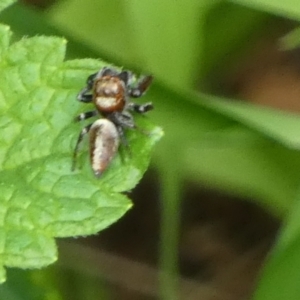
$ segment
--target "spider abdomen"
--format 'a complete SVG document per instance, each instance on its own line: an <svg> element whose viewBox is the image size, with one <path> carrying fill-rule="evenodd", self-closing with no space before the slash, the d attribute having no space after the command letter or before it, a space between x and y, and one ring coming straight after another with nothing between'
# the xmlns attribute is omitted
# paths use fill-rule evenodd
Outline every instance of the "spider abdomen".
<svg viewBox="0 0 300 300"><path fill-rule="evenodd" d="M90 146L90 159L92 168L94 172L95 176L99 177L107 167L115 155L118 149L120 141L119 134L116 126L112 122L107 119L100 119L95 121L91 127L89 132Z"/></svg>

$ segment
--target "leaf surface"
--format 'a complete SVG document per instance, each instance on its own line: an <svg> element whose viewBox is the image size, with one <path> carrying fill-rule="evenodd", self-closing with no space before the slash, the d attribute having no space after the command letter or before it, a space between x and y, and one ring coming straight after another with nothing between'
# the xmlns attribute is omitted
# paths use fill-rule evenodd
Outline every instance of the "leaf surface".
<svg viewBox="0 0 300 300"><path fill-rule="evenodd" d="M131 207L131 203L127 197L120 193L131 189L138 183L148 166L152 147L162 135L161 129L152 125L144 118L137 118L137 123L147 134L136 131L126 133L130 146L130 153L122 147L100 179L95 178L91 170L88 159L88 146L85 140L78 163L80 167L75 172L71 171L72 154L79 132L84 125L72 122L77 113L92 110L92 105L83 105L76 100L76 94L84 85L87 76L105 65L102 61L88 59L82 60L64 61L66 43L64 39L53 37L42 37L25 38L9 46L11 33L8 27L0 25L0 131L0 251L1 281L5 280L4 266L28 268L45 266L56 260L57 252L54 237L63 237L93 234L105 228L117 220Z"/></svg>

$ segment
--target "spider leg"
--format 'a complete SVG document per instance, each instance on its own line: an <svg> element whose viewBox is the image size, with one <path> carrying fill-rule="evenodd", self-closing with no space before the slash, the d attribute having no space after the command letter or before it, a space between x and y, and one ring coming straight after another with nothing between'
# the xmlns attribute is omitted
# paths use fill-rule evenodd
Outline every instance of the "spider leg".
<svg viewBox="0 0 300 300"><path fill-rule="evenodd" d="M119 73L120 72L115 69L111 67L103 67L98 73L97 77L99 78L103 76L117 76Z"/></svg>
<svg viewBox="0 0 300 300"><path fill-rule="evenodd" d="M116 76L121 79L125 84L126 86L131 85L133 80L133 76L132 72L125 70L123 71Z"/></svg>
<svg viewBox="0 0 300 300"><path fill-rule="evenodd" d="M87 87L84 88L79 92L77 96L77 100L82 102L87 103L92 102L93 96L91 93L90 89Z"/></svg>
<svg viewBox="0 0 300 300"><path fill-rule="evenodd" d="M98 72L90 75L87 79L86 83L86 87L85 87L79 92L77 96L77 100L82 102L87 103L92 102L93 96L91 93L91 91L93 87L94 81L98 73Z"/></svg>
<svg viewBox="0 0 300 300"><path fill-rule="evenodd" d="M125 111L126 112L121 113L117 112L113 113L107 117L118 127L121 127L122 129L127 128L136 130L142 133L143 134L149 135L149 132L145 131L136 125L132 116L130 113Z"/></svg>
<svg viewBox="0 0 300 300"><path fill-rule="evenodd" d="M125 147L128 151L131 156L131 153L128 141L127 141L124 130L125 128L134 129L136 128L133 118L130 113L126 112L120 113L121 112L116 112L111 114L107 117L115 124L116 124L121 142Z"/></svg>
<svg viewBox="0 0 300 300"><path fill-rule="evenodd" d="M86 81L86 87L90 89L92 89L94 82L94 81L97 76L98 72L94 73L89 76L88 77Z"/></svg>
<svg viewBox="0 0 300 300"><path fill-rule="evenodd" d="M150 74L149 76L142 76L137 82L135 86L130 88L129 93L130 96L134 98L137 98L142 96L146 91L152 82L153 78Z"/></svg>
<svg viewBox="0 0 300 300"><path fill-rule="evenodd" d="M124 128L128 128L132 129L136 128L133 118L131 114L127 112L121 112L123 113L118 112L114 112L107 116L113 123L120 127Z"/></svg>
<svg viewBox="0 0 300 300"><path fill-rule="evenodd" d="M90 111L82 113L75 117L74 120L74 121L78 122L77 121L87 120L86 119L96 116L98 113L98 111L94 110L95 111Z"/></svg>
<svg viewBox="0 0 300 300"><path fill-rule="evenodd" d="M72 165L71 170L74 171L76 167L77 159L77 155L79 148L80 145L82 141L84 136L88 133L92 125L93 124L90 124L88 125L82 129L79 135L74 149L73 156Z"/></svg>
<svg viewBox="0 0 300 300"><path fill-rule="evenodd" d="M153 109L154 108L152 103L150 102L143 104L138 104L131 102L127 106L129 110L139 113L145 113Z"/></svg>
<svg viewBox="0 0 300 300"><path fill-rule="evenodd" d="M117 128L121 142L127 149L129 149L129 145L127 140L125 134L124 130L122 126L117 126Z"/></svg>
<svg viewBox="0 0 300 300"><path fill-rule="evenodd" d="M124 111L121 115L122 116L117 116L117 118L120 122L120 126L124 127L122 128L127 128L136 130L141 133L146 135L150 135L150 132L144 130L135 124L133 117L128 111ZM145 107L143 109L143 105L139 106L140 105L135 104L133 104L137 106L135 111L140 112L138 113L143 113L149 110L153 109L152 103L148 103L144 104Z"/></svg>

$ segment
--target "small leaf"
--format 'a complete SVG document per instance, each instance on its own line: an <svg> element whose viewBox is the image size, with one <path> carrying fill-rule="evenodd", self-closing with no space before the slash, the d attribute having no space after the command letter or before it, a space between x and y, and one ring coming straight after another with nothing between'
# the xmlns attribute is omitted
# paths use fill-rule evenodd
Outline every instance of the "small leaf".
<svg viewBox="0 0 300 300"><path fill-rule="evenodd" d="M161 129L152 125L144 118L136 118L138 126L149 133L145 134L137 131L126 133L130 145L131 153L122 148L99 180L94 177L89 164L87 151L89 146L85 142L79 160L79 165L83 167L71 173L72 154L78 134L84 124L76 124L72 121L78 113L90 110L92 106L79 103L76 99L76 95L83 86L87 76L104 66L104 62L88 59L82 60L64 61L66 43L64 39L53 37L43 37L25 38L9 46L10 31L4 26L0 26L0 107L1 111L0 120L0 233L0 282L5 280L4 266L33 268L45 266L56 260L57 252L54 237L63 237L93 234L105 228L118 219L132 206L128 198L120 193L132 189L141 178L149 163L151 150L162 135Z"/></svg>

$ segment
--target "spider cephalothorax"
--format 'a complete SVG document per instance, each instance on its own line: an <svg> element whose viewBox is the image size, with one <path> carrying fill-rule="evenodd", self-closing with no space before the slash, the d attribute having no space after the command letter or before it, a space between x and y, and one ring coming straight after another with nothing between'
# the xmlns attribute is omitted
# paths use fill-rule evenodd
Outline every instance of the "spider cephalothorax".
<svg viewBox="0 0 300 300"><path fill-rule="evenodd" d="M152 81L152 76L143 76L136 80L133 73L126 70L121 72L114 68L110 67L103 67L100 71L89 76L85 88L81 90L77 97L79 101L87 103L94 102L95 110L86 112L81 114L76 117L76 121L84 120L100 114L102 118L83 128L79 135L74 152L72 169L75 169L76 159L79 146L84 136L89 132L90 142L90 159L93 170L96 176L100 176L107 167L117 151L120 141L127 146L127 142L124 133L124 128L129 128L134 129L136 126L131 112L144 113L153 109L152 103L138 104L130 101L130 98L136 98L140 97L146 92Z"/></svg>

